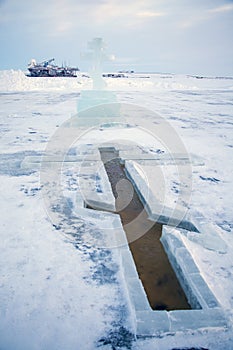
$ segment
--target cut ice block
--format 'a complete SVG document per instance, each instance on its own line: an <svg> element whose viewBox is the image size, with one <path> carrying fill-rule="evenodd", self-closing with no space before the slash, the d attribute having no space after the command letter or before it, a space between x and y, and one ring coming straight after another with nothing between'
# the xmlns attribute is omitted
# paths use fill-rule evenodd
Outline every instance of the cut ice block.
<svg viewBox="0 0 233 350"><path fill-rule="evenodd" d="M170 328L170 322L168 317L168 313L165 311L137 311L137 335L140 336L157 336L162 333L166 333L169 332Z"/></svg>
<svg viewBox="0 0 233 350"><path fill-rule="evenodd" d="M190 277L189 282L195 292L195 294L199 296L199 298L198 299L203 309L210 308L214 308L219 307L219 305L216 299L211 291L202 277L199 273L195 273L190 275Z"/></svg>
<svg viewBox="0 0 233 350"><path fill-rule="evenodd" d="M191 330L195 330L203 328L210 328L221 327L225 328L228 324L225 317L224 312L220 309L210 309L206 310L182 310L170 311L169 313L170 327L170 331L174 332L181 331Z"/></svg>
<svg viewBox="0 0 233 350"><path fill-rule="evenodd" d="M109 180L102 162L98 161L93 163L85 162L82 165L80 172L79 181L79 185L82 196L84 200L89 206L99 210L115 211L115 198L112 192L112 189Z"/></svg>
<svg viewBox="0 0 233 350"><path fill-rule="evenodd" d="M141 310L150 310L150 306L148 301L143 287L141 282L139 278L128 278L127 281L128 290L131 301L133 306L136 311Z"/></svg>
<svg viewBox="0 0 233 350"><path fill-rule="evenodd" d="M108 112L113 112L114 110L114 116L118 116L119 114L119 105L117 109L116 108L116 104L117 100L116 95L112 91L102 90L83 90L78 100L77 108L78 112L85 111L89 109L89 113L85 114L86 116L90 115L91 109L94 107L104 105L109 105L113 104L113 106L111 106L111 111L109 108ZM96 113L91 113L92 117L97 117L96 111L92 110ZM109 115L112 116L112 114ZM117 114L115 113L118 112Z"/></svg>
<svg viewBox="0 0 233 350"><path fill-rule="evenodd" d="M166 251L170 250L169 251L174 255L175 254L177 249L183 247L183 242L179 239L173 234L174 228L164 225L162 227L162 234L161 239L160 239Z"/></svg>
<svg viewBox="0 0 233 350"><path fill-rule="evenodd" d="M172 230L174 231L178 231L178 229L174 229L164 228L162 238L161 240L163 244L170 261L177 275L190 303L192 307L196 309L205 308L212 308L219 307L219 304L204 280L200 274L200 272L191 255L181 241L180 241L172 234Z"/></svg>
<svg viewBox="0 0 233 350"><path fill-rule="evenodd" d="M198 274L199 272L199 270L193 260L190 254L185 247L181 247L183 248L178 248L176 251L176 258L177 262L187 274L191 274L195 273Z"/></svg>
<svg viewBox="0 0 233 350"><path fill-rule="evenodd" d="M126 279L133 278L138 278L138 274L136 269L136 265L135 264L131 253L129 249L124 249L126 250L121 250L121 254L122 264L124 270L124 274Z"/></svg>

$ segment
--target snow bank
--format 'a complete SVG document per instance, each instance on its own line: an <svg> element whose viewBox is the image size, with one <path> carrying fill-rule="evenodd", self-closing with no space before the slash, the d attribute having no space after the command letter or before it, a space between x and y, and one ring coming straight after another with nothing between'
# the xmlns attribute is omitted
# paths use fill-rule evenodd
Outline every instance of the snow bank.
<svg viewBox="0 0 233 350"><path fill-rule="evenodd" d="M26 76L24 72L20 70L6 70L4 71L0 71L0 91L60 91L67 90L72 91L76 91L83 87L88 86L88 78L83 78L78 80L78 78L74 78L66 77L68 78L59 77L53 78L41 77L30 77Z"/></svg>
<svg viewBox="0 0 233 350"><path fill-rule="evenodd" d="M232 79L196 79L196 78L183 75L149 74L131 74L123 78L104 78L107 84L107 89L115 91L154 91L154 89L161 90L197 90L210 88L211 89L217 89L221 88L228 89L232 89ZM85 74L80 73L77 78L63 77L27 77L24 72L20 70L4 70L0 72L0 91L64 91L72 91L92 89L92 80Z"/></svg>

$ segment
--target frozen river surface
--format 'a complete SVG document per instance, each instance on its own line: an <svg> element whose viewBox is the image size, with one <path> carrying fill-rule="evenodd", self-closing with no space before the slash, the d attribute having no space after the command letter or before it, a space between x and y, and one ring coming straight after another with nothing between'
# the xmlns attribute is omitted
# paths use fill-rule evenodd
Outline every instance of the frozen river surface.
<svg viewBox="0 0 233 350"><path fill-rule="evenodd" d="M0 131L1 143L0 166L1 244L0 267L0 348L4 350L85 349L153 349L166 350L191 347L230 350L233 346L232 324L233 320L233 260L232 256L233 242L233 211L232 207L233 169L232 155L233 149L233 79L198 79L194 77L167 74L133 75L123 79L106 79L109 91L113 92L119 104L132 106L132 111L142 108L149 112L138 121L131 113L127 117L127 127L117 126L105 129L101 126L84 133L78 142L69 145L68 160L61 168L62 192L56 194L56 202L45 205L43 190L46 185L45 177L41 175L40 164L42 155L58 130L77 113L77 103L83 92L91 88L90 78L82 77L74 79L27 78L21 71L1 71L0 76ZM180 204L189 208L189 213L203 230L199 240L192 234L178 236L190 252L204 279L226 314L229 325L227 329L205 329L189 332L175 332L150 339L135 339L135 321L124 279L122 264L117 250L110 247L106 233L110 227L114 231L113 214L104 212L88 214L86 208L81 208L77 194L85 190L85 195L93 199L104 189L108 195L106 205L111 206L112 198L107 184L102 182L98 168L94 175L90 172L88 160L101 164L98 154L89 152L88 147L93 149L93 145L124 140L140 146L140 150L151 157L166 157L166 144L155 142L148 132L155 129L154 113L158 113L178 136L191 159L191 183L189 201ZM176 203L179 193L185 190L185 183L177 182L176 174L166 162L158 168L148 161L143 163L140 154L139 168L155 196L164 200L165 205ZM76 167L74 157L79 157L84 164L81 169ZM158 187L153 179L163 173L163 180ZM144 129L143 133L134 126L138 123Z"/></svg>

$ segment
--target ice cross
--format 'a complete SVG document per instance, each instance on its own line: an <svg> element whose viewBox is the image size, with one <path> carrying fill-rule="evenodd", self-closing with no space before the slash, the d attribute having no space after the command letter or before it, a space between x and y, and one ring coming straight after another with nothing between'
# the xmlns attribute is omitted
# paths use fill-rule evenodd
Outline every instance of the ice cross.
<svg viewBox="0 0 233 350"><path fill-rule="evenodd" d="M90 52L84 55L85 58L92 61L91 76L93 80L93 89L96 90L103 90L106 85L106 84L102 77L102 66L104 61L114 60L114 55L107 55L105 52L105 43L104 43L102 38L95 38L90 42L88 44L88 48L93 52Z"/></svg>

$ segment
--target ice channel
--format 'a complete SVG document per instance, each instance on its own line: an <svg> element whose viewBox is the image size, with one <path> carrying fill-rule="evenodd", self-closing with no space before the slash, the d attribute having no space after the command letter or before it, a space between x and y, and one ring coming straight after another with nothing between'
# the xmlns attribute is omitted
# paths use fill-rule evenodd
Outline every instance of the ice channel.
<svg viewBox="0 0 233 350"><path fill-rule="evenodd" d="M179 238L179 231L184 229L175 227L175 221L173 226L155 224L151 233L143 235L142 241L144 248L138 249L139 253L134 253L132 247L139 244L141 238L136 240L129 236L133 232L121 231L117 230L117 234L128 236L129 245L125 244L118 247L120 252L125 279L130 300L136 315L137 336L153 336L180 331L186 331L204 328L212 329L221 327L223 328L227 327L227 321L221 307L202 277L199 270L187 249ZM149 252L154 249L150 242L149 248L144 245L147 240L151 241L150 235L158 236L154 240L156 245L162 243L163 247L172 266L178 281L176 282L172 281L173 285L169 287L170 297L166 297L166 292L155 290L153 283L146 283L145 280L150 281L151 270L150 269L147 276L143 276L143 270L139 271L143 264L142 261L142 256L146 254L148 258L148 264L155 265L160 263L151 263L155 257ZM110 147L109 149L100 149L101 157L106 169L109 179L114 178L118 182L123 180L121 171L118 174L118 180L115 173L111 175L111 171L107 164L113 161L116 167L116 159L119 155L114 148ZM123 200L116 199L116 212L121 212L126 203L123 196ZM179 297L182 302L175 305L174 302L175 290L179 284ZM170 276L165 273L165 277L162 277L161 281L157 281L157 285L162 286ZM131 218L121 217L124 229L127 224L127 220L132 220L132 215ZM185 225L191 230L195 226L190 222L186 221ZM113 182L112 184L115 197L119 195L119 188L115 191ZM124 242L125 237L121 238L117 237L117 241ZM158 298L162 293L165 298L164 301ZM126 172L130 178L130 169L128 168ZM134 204L134 194L131 192L132 201ZM135 191L140 195L139 186ZM124 191L124 183L120 188ZM101 207L99 202L97 210ZM159 264L159 269L164 269ZM121 167L119 161L117 166ZM151 285L153 290L151 294Z"/></svg>
<svg viewBox="0 0 233 350"><path fill-rule="evenodd" d="M170 264L166 254L160 241L162 230L162 225L154 223L152 225L144 208L136 192L132 187L124 172L124 168L120 163L119 152L103 148L100 151L102 160L108 175L116 201L116 211L120 216L129 244L130 249L139 275L147 295L151 308L156 310L190 309L186 296ZM136 225L128 225L134 221ZM140 234L144 231L147 231L143 234Z"/></svg>
<svg viewBox="0 0 233 350"><path fill-rule="evenodd" d="M157 302L157 307L150 301L155 310L152 309L136 269L132 254L127 243L126 235L120 222L119 215L110 213L116 211L114 198L108 178L97 148L93 144L89 151L85 150L88 155L83 161L83 155L67 158L63 164L81 164L86 175L93 173L93 163L97 176L87 176L81 186L84 193L77 193L75 206L79 207L78 212L89 217L92 215L98 217L100 226L104 228L111 242L115 240L115 244L118 248L121 259L123 272L132 309L135 313L136 327L137 336L160 336L166 333L172 334L178 331L187 332L202 329L216 329L228 327L228 322L220 305L207 285L186 246L182 243L181 234L190 237L199 243L213 250L212 241L205 242L204 238L208 233L203 225L196 225L201 221L199 217L194 218L194 223L200 233L187 231L194 226L191 221L186 218L186 229L176 226L176 220L170 220L169 225L163 221L161 241L181 286L192 309L178 309L174 307L165 307ZM140 198L144 200L143 204L153 221L152 213L156 213L153 206L155 202L153 196L149 196L150 202L146 201L145 191L148 191L147 185L134 166L135 150L122 150L116 144L112 149L119 150L120 159L124 161L127 174L133 181L134 186ZM41 161L41 155L36 156L27 155L21 165L21 170L37 168ZM137 162L145 162L148 156L145 152L141 157L136 154ZM84 200L99 211L83 209ZM159 159L149 161L160 165L163 160L159 155ZM60 161L52 158L49 163ZM99 184L102 190L98 192ZM123 200L119 205L125 205ZM96 178L99 182L96 187Z"/></svg>

